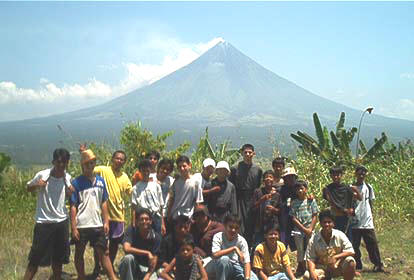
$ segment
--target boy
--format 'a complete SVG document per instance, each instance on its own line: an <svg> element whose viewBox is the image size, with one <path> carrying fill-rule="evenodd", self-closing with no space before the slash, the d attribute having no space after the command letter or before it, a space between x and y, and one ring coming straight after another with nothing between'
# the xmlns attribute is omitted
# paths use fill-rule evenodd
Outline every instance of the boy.
<svg viewBox="0 0 414 280"><path fill-rule="evenodd" d="M299 276L303 275L306 269L304 258L306 247L315 227L317 220L317 215L319 211L315 200L307 200L307 191L308 187L307 182L298 180L295 186L296 190L297 198L292 201L290 212L294 226L294 231L292 231L297 250L297 258L298 266L295 275Z"/></svg>
<svg viewBox="0 0 414 280"><path fill-rule="evenodd" d="M359 192L355 186L350 187L342 183L341 182L343 171L342 167L333 167L329 170L332 181L332 183L326 186L323 190L323 198L329 202L332 212L334 216L335 228L347 234L348 234L350 219L354 214L354 210L352 207L352 203L354 198L361 200L361 197Z"/></svg>
<svg viewBox="0 0 414 280"><path fill-rule="evenodd" d="M193 175L200 185L202 190L206 187L212 186L211 185L211 177L213 174L215 170L216 164L214 160L210 158L206 158L203 162L203 169L201 173L196 173ZM203 194L204 196L204 192L203 190Z"/></svg>
<svg viewBox="0 0 414 280"><path fill-rule="evenodd" d="M306 252L305 257L308 267L308 271L304 274L304 279L310 279L314 280L321 279L329 279L334 277L343 276L344 280L352 280L355 276L355 261L353 257L354 251L351 243L343 232L335 229L333 229L334 225L334 217L329 210L325 210L319 213L319 221L321 226L321 230L312 236L309 242Z"/></svg>
<svg viewBox="0 0 414 280"><path fill-rule="evenodd" d="M175 180L171 188L170 196L169 198L167 216L170 224L174 219L180 215L184 215L191 218L195 206L203 202L203 197L202 190L200 184L191 174L191 168L192 166L190 160L187 156L180 156L176 161L177 166L179 170L180 176L179 178Z"/></svg>
<svg viewBox="0 0 414 280"><path fill-rule="evenodd" d="M296 250L294 241L291 236L291 232L293 228L293 222L291 216L289 215L290 209L291 201L296 198L295 184L298 176L294 167L286 167L283 172L283 176L284 184L279 190L281 202L279 221L280 225L281 233L280 239L286 246L290 246L291 251Z"/></svg>
<svg viewBox="0 0 414 280"><path fill-rule="evenodd" d="M168 198L167 198L171 187L174 181L174 178L170 176L174 168L174 163L172 160L168 159L163 159L158 163L157 168L157 172L155 176L154 175L150 176L155 181L161 186L162 195L164 203L164 212L166 212L166 210Z"/></svg>
<svg viewBox="0 0 414 280"><path fill-rule="evenodd" d="M230 173L230 169L228 163L225 161L221 161L217 163L216 170L217 177L213 179L210 186L206 187L203 191L203 196L205 196L205 200L212 219L213 219L221 223L223 222L224 218L227 214L237 214L237 206L236 191L234 186L227 178Z"/></svg>
<svg viewBox="0 0 414 280"><path fill-rule="evenodd" d="M265 234L265 241L257 246L254 253L253 264L253 268L256 272L260 279L265 280L294 280L296 279L291 269L289 257L285 246L279 239L280 233L278 225L274 225L267 228Z"/></svg>
<svg viewBox="0 0 414 280"><path fill-rule="evenodd" d="M274 182L275 187L278 189L284 184L283 178L282 178L284 167L285 169L285 161L283 157L276 157L272 162L272 167L275 175Z"/></svg>
<svg viewBox="0 0 414 280"><path fill-rule="evenodd" d="M157 233L161 234L166 232L164 219L163 215L163 211L164 203L162 193L161 186L154 181L150 181L151 163L149 160L145 159L140 162L138 167L140 172L142 175L142 180L137 183L133 188L131 203L132 203L132 225L135 226L135 209L146 208L151 212L152 216L152 224L153 228Z"/></svg>
<svg viewBox="0 0 414 280"><path fill-rule="evenodd" d="M168 265L162 272L160 275L163 279L168 280L174 279L169 275L170 272L175 271L175 279L186 280L207 280L208 278L207 274L200 256L194 253L195 244L193 239L191 235L187 235L182 241L178 252L174 259Z"/></svg>
<svg viewBox="0 0 414 280"><path fill-rule="evenodd" d="M254 247L260 243L264 241L264 237L265 227L268 227L270 225L279 225L278 215L280 211L280 196L276 189L274 185L274 181L275 175L272 170L266 170L263 175L263 186L255 191L253 201L254 199L254 207L258 214L258 219L256 219L255 232L255 238Z"/></svg>
<svg viewBox="0 0 414 280"><path fill-rule="evenodd" d="M68 228L68 212L65 206L65 199L73 190L70 182L71 176L66 171L70 156L69 152L65 149L56 149L53 153L52 168L38 172L32 180L27 183L27 192L37 191L37 202L35 219L36 223L34 228L33 241L31 249L28 257L29 261L24 277L25 280L32 279L35 275L44 258L47 258L46 263L51 262L53 273L52 279L61 279L62 269L63 263L67 263L65 259L69 254L70 250L68 240L69 233ZM51 255L47 254L51 251Z"/></svg>
<svg viewBox="0 0 414 280"><path fill-rule="evenodd" d="M356 269L361 271L362 267L360 245L361 238L363 238L366 245L366 249L368 253L370 260L374 265L373 272L384 272L384 267L382 263L375 233L372 210L372 202L375 198L373 188L364 181L368 170L363 166L356 166L355 173L356 181L353 185L357 188L363 198L356 203L355 214L352 227L352 243L355 251Z"/></svg>
<svg viewBox="0 0 414 280"><path fill-rule="evenodd" d="M88 149L81 152L81 159L82 175L73 180L72 184L75 190L70 199L71 209L71 218L72 236L75 242L75 265L78 275L78 279L82 280L85 279L84 257L84 253L86 245L89 241L97 253L100 260L110 279L116 279L109 257L105 252L107 248L107 241L106 237L109 232L109 218L107 206L108 194L106 188L104 179L98 175L94 175L94 170L96 163L96 158L93 152Z"/></svg>
<svg viewBox="0 0 414 280"><path fill-rule="evenodd" d="M255 190L260 187L262 175L262 169L252 162L255 155L254 146L250 144L244 144L241 149L241 152L243 157L243 161L239 162L237 166L231 168L231 174L229 180L235 185L238 204L238 213L241 218L241 232L246 238L247 242L251 243L253 238L255 218L255 211L253 211L253 195Z"/></svg>
<svg viewBox="0 0 414 280"><path fill-rule="evenodd" d="M152 151L146 155L144 159L148 159L151 163L151 176L155 175L158 162L160 158L160 153L157 151ZM142 175L139 170L137 170L132 177L132 184L134 185L138 182L142 180Z"/></svg>
<svg viewBox="0 0 414 280"><path fill-rule="evenodd" d="M151 212L148 209L142 208L137 210L135 216L135 227L129 226L126 231L123 242L123 247L125 255L120 262L119 269L121 280L132 280L134 279L153 280L157 279L155 271L158 259L157 254L158 256L160 250L161 236L151 228L152 218Z"/></svg>
<svg viewBox="0 0 414 280"><path fill-rule="evenodd" d="M109 255L112 265L116 257L118 250L118 248L122 241L125 225L125 208L123 196L132 194L132 185L127 175L122 170L127 158L125 152L121 150L117 150L112 154L111 165L109 166L95 166L94 173L102 177L105 182L109 197L107 203L109 218L109 247L105 253ZM100 268L98 257L95 251L94 254L95 264L94 271L94 275L98 275L101 269ZM80 146L80 152L86 150L86 145L84 144Z"/></svg>
<svg viewBox="0 0 414 280"><path fill-rule="evenodd" d="M216 279L219 280L235 279L239 280L244 279L252 279L256 280L257 276L251 271L249 249L247 242L239 233L241 221L239 217L234 215L227 215L224 220L224 231L214 234L212 246L212 256L214 260L216 271Z"/></svg>

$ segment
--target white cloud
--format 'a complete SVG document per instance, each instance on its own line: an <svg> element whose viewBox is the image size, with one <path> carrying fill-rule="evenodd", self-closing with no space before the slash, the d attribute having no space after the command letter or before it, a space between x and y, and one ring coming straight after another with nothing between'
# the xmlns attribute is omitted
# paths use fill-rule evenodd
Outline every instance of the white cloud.
<svg viewBox="0 0 414 280"><path fill-rule="evenodd" d="M43 77L39 80L39 87L35 89L18 87L13 81L0 81L0 104L33 103L48 103L61 102L67 100L69 103L72 98L87 100L94 99L101 101L107 100L127 93L131 91L154 82L188 64L195 60L203 53L218 43L224 41L222 38L215 38L207 43L189 44L183 43L175 39L164 39L153 37L145 48L159 49L163 54L163 60L158 64L151 64L126 62L119 65L127 71L125 77L116 84L111 86L103 81L92 78L85 84L66 84L59 86ZM117 65L98 65L98 68L105 70L116 70L120 67Z"/></svg>
<svg viewBox="0 0 414 280"><path fill-rule="evenodd" d="M414 73L406 72L408 73L402 73L400 74L400 78L405 79L414 79Z"/></svg>
<svg viewBox="0 0 414 280"><path fill-rule="evenodd" d="M414 99L409 99L403 98L405 99L400 99L395 102L391 104L387 104L387 106L380 106L378 109L378 113L381 114L391 117L399 118L404 119L410 120L414 120Z"/></svg>

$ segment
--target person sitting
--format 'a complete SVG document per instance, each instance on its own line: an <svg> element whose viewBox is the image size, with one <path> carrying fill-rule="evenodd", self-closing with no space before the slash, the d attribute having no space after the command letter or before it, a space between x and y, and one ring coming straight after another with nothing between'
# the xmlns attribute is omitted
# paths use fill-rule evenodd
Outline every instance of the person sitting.
<svg viewBox="0 0 414 280"><path fill-rule="evenodd" d="M323 279L327 279L340 276L343 276L344 280L352 280L355 276L356 263L354 257L354 250L351 243L342 231L334 229L334 217L329 210L325 210L319 213L319 222L321 227L320 231L312 236L309 242L305 255L305 260L307 261L308 269L304 275L304 279L310 279L314 280Z"/></svg>
<svg viewBox="0 0 414 280"><path fill-rule="evenodd" d="M153 230L151 226L152 222L152 214L148 209L143 208L136 210L135 217L135 227L131 225L127 229L123 241L123 247L125 255L121 260L119 267L119 271L121 280L132 280L134 279L153 280L157 279L155 271L157 264L159 251L160 251L161 238L160 234Z"/></svg>
<svg viewBox="0 0 414 280"><path fill-rule="evenodd" d="M279 241L280 234L280 230L278 225L274 225L265 227L265 241L257 246L254 252L253 264L253 268L260 279L265 280L292 280L296 279L292 271L290 266L290 262L285 245Z"/></svg>
<svg viewBox="0 0 414 280"><path fill-rule="evenodd" d="M166 280L170 280L174 279L169 274L170 272L175 271L175 279L184 280L207 280L208 278L206 271L203 266L203 261L202 263L201 257L194 252L195 244L193 239L191 235L186 235L182 241L178 252L175 257L160 274L161 277Z"/></svg>
<svg viewBox="0 0 414 280"><path fill-rule="evenodd" d="M246 279L252 279L257 280L257 276L251 270L249 248L245 239L239 234L241 221L239 217L234 215L227 215L224 220L224 231L214 234L212 246L212 255L215 267L216 275L216 280L222 280L233 279L237 280Z"/></svg>

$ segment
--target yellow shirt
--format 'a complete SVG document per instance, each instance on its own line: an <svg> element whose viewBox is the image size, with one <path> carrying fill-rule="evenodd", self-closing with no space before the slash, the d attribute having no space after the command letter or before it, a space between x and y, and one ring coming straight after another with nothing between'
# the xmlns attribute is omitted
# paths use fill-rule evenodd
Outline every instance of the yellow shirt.
<svg viewBox="0 0 414 280"><path fill-rule="evenodd" d="M128 177L124 172L120 172L115 175L111 167L112 166L98 166L94 168L94 172L104 178L109 196L108 204L109 220L113 221L124 222L125 220L124 216L125 214L124 208L125 210L124 202L122 196L123 193L129 195L131 194L132 190L132 185Z"/></svg>
<svg viewBox="0 0 414 280"><path fill-rule="evenodd" d="M273 254L269 249L264 243L259 244L256 248L254 254L253 263L253 267L263 271L267 276L272 276L278 274L276 273L285 272L285 268L283 267L290 265L290 261L287 253L285 245L281 242L277 240L277 249Z"/></svg>

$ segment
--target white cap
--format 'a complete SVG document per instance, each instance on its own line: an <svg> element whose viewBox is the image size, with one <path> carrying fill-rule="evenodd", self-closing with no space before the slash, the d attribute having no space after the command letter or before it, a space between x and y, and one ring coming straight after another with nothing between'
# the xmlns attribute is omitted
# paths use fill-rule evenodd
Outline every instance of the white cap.
<svg viewBox="0 0 414 280"><path fill-rule="evenodd" d="M211 166L215 168L216 165L214 160L210 158L206 158L203 162L203 167L205 168L209 166Z"/></svg>
<svg viewBox="0 0 414 280"><path fill-rule="evenodd" d="M230 171L229 164L225 161L219 161L217 164L216 169L223 168L227 170L229 173Z"/></svg>

